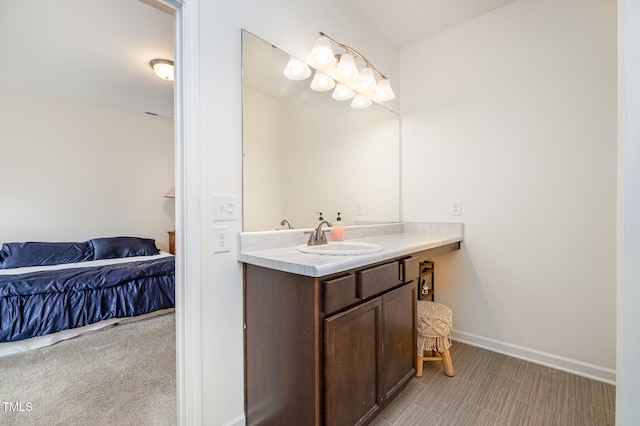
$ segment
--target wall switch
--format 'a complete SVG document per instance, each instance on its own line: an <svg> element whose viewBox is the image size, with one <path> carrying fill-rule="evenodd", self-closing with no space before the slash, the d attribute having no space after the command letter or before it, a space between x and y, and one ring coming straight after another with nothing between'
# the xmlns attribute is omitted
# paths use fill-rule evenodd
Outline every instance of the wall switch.
<svg viewBox="0 0 640 426"><path fill-rule="evenodd" d="M356 205L356 216L362 216L364 215L363 210L363 206L361 204L357 204L359 205Z"/></svg>
<svg viewBox="0 0 640 426"><path fill-rule="evenodd" d="M230 240L229 242L230 226L214 226L214 253L230 252Z"/></svg>
<svg viewBox="0 0 640 426"><path fill-rule="evenodd" d="M462 202L458 200L451 202L451 215L454 216L461 216L462 214L462 210L461 212L462 206Z"/></svg>
<svg viewBox="0 0 640 426"><path fill-rule="evenodd" d="M214 203L214 221L221 221L238 220L238 209L236 199L236 195L215 194L213 195Z"/></svg>

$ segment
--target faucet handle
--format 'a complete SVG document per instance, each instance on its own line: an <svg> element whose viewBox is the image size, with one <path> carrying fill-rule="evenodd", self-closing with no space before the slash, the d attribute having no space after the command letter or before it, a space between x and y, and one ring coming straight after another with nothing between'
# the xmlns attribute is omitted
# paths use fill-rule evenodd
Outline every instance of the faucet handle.
<svg viewBox="0 0 640 426"><path fill-rule="evenodd" d="M315 232L313 231L311 231L309 237L308 242L307 240L307 245L312 246L310 245L314 245Z"/></svg>

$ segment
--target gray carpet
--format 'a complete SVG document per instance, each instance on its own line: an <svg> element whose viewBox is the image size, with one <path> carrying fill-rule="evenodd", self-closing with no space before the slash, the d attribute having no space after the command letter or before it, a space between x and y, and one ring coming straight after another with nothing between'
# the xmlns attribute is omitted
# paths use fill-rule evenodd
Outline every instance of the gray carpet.
<svg viewBox="0 0 640 426"><path fill-rule="evenodd" d="M176 425L175 321L174 313L159 316L94 332L44 348L0 358L0 425Z"/></svg>

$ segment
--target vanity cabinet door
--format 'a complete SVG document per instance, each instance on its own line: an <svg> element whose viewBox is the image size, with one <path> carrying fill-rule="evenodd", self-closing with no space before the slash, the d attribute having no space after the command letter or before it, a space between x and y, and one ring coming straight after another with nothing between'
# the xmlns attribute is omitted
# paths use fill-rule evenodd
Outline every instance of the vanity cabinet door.
<svg viewBox="0 0 640 426"><path fill-rule="evenodd" d="M382 298L379 297L325 320L325 422L326 426L345 425L356 425L364 423L381 409L380 386L379 380L381 369L381 350Z"/></svg>
<svg viewBox="0 0 640 426"><path fill-rule="evenodd" d="M383 314L382 339L383 343L382 358L382 397L384 401L392 397L402 389L403 385L415 375L416 347L416 313L417 287L415 282L411 282L382 296Z"/></svg>

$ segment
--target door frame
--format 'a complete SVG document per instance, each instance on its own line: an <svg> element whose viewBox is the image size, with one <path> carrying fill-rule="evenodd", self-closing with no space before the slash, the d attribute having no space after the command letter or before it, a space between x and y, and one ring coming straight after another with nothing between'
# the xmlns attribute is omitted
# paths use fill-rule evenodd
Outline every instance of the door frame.
<svg viewBox="0 0 640 426"><path fill-rule="evenodd" d="M174 94L176 221L176 270L175 277L176 299L176 379L177 425L192 425L202 424L202 374L200 281L200 217L198 205L200 186L199 146L198 49L198 17L197 0L156 0L175 11L175 69Z"/></svg>

